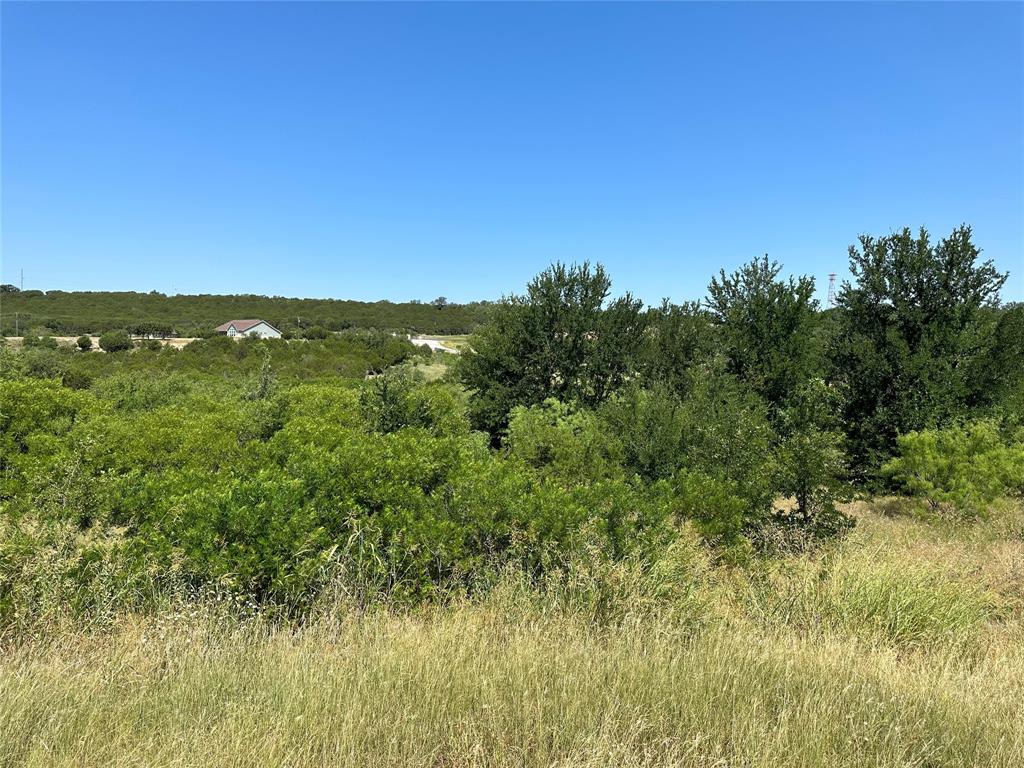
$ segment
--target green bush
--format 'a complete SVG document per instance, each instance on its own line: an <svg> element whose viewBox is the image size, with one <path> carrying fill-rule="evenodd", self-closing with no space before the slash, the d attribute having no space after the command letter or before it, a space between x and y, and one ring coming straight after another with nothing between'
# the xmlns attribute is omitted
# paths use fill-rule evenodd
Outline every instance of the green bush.
<svg viewBox="0 0 1024 768"><path fill-rule="evenodd" d="M9 498L26 489L28 482L42 474L49 459L67 449L66 436L85 414L98 409L98 404L88 393L76 392L53 381L24 378L4 381L0 389L0 499Z"/></svg>
<svg viewBox="0 0 1024 768"><path fill-rule="evenodd" d="M777 517L807 533L823 537L833 535L849 527L853 520L836 509L836 501L848 498L850 488L846 480L842 435L832 427L835 423L834 414L839 404L835 393L820 380L810 380L796 389L787 408L781 412L778 419L783 435L776 449L776 487L781 494L794 499L797 507L791 512L778 512Z"/></svg>
<svg viewBox="0 0 1024 768"><path fill-rule="evenodd" d="M25 348L36 348L57 350L59 346L57 341L52 336L46 335L37 336L33 335L26 335L23 339L22 343Z"/></svg>
<svg viewBox="0 0 1024 768"><path fill-rule="evenodd" d="M122 351L130 350L133 346L130 335L125 331L119 329L114 331L109 331L100 336L99 341L100 348L106 352L111 353Z"/></svg>
<svg viewBox="0 0 1024 768"><path fill-rule="evenodd" d="M81 335L77 340L77 346L81 352L89 352L92 348L92 338L87 335Z"/></svg>
<svg viewBox="0 0 1024 768"><path fill-rule="evenodd" d="M406 370L393 370L372 379L362 388L359 399L361 415L366 428L373 432L390 433L409 427L419 427L427 429L436 435L465 434L470 430L464 401L451 386L440 383L426 384Z"/></svg>
<svg viewBox="0 0 1024 768"><path fill-rule="evenodd" d="M582 483L621 475L621 449L600 422L596 412L584 409L574 409L554 399L548 399L542 405L529 407L519 406L512 409L505 445L510 453L535 469L568 482Z"/></svg>
<svg viewBox="0 0 1024 768"><path fill-rule="evenodd" d="M938 430L924 430L900 436L897 441L899 456L883 465L883 474L904 490L927 501L934 509L951 508L963 514L974 515L981 513L999 496L1011 493L1018 494L1024 491L1024 445L1019 438L1009 439L1001 433L999 425L991 420L981 420L964 425Z"/></svg>
<svg viewBox="0 0 1024 768"><path fill-rule="evenodd" d="M63 372L61 379L61 383L66 387L71 389L82 390L90 388L93 382L92 378L88 373L75 369L70 369Z"/></svg>
<svg viewBox="0 0 1024 768"><path fill-rule="evenodd" d="M705 516L721 508L721 520L704 519L704 529L726 539L744 531L756 530L768 520L777 491L775 486L776 470L773 449L775 434L769 422L764 402L734 377L709 367L696 370L690 396L683 403L680 410L682 430L682 467L684 480L699 477L702 484L714 481L714 487L709 496L722 506L705 505ZM741 520L736 517L734 499L742 500Z"/></svg>
<svg viewBox="0 0 1024 768"><path fill-rule="evenodd" d="M302 338L309 340L320 340L328 338L330 335L329 331L325 328L319 326L315 326L302 331Z"/></svg>
<svg viewBox="0 0 1024 768"><path fill-rule="evenodd" d="M618 394L600 408L601 427L612 435L620 446L623 463L628 470L649 481L671 478L686 461L683 433L685 428L682 401L672 392L663 386L648 390L632 387Z"/></svg>

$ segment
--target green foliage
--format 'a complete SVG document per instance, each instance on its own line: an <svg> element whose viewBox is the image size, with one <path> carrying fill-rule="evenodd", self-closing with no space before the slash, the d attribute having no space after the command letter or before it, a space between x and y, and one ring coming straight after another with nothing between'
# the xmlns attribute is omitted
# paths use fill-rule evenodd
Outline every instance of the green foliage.
<svg viewBox="0 0 1024 768"><path fill-rule="evenodd" d="M534 406L549 398L593 406L608 398L636 367L635 362L646 328L640 302L627 295L608 302L611 280L599 264L595 269L586 263L568 267L557 263L536 277L527 287L527 295L506 298L495 308L490 322L472 337L458 364L459 379L470 391L470 410L474 426L496 437L506 426L510 412L516 405Z"/></svg>
<svg viewBox="0 0 1024 768"><path fill-rule="evenodd" d="M601 406L599 412L603 426L615 439L620 447L623 462L627 470L650 482L671 478L685 461L686 449L683 438L685 426L682 403L672 391L664 387L649 389L629 387ZM684 388L689 389L691 385L687 383ZM685 380L680 376L680 385Z"/></svg>
<svg viewBox="0 0 1024 768"><path fill-rule="evenodd" d="M29 479L41 471L48 459L61 452L67 434L81 416L97 409L97 404L89 395L68 389L53 381L20 378L1 382L0 391L0 500L10 498L24 490Z"/></svg>
<svg viewBox="0 0 1024 768"><path fill-rule="evenodd" d="M276 377L273 371L271 357L269 350L266 350L259 371L254 378L252 384L246 393L245 398L249 400L259 401L266 400L272 397L277 390L278 382Z"/></svg>
<svg viewBox="0 0 1024 768"><path fill-rule="evenodd" d="M22 350L20 357L20 368L24 374L35 378L46 379L61 378L69 368L69 361L64 353L66 349L32 346Z"/></svg>
<svg viewBox="0 0 1024 768"><path fill-rule="evenodd" d="M1009 305L995 316L991 311L982 314L983 322L978 323L980 328L970 345L980 351L970 359L971 370L966 374L972 388L969 396L972 406L992 406L1006 416L1019 418L1024 412L1024 304Z"/></svg>
<svg viewBox="0 0 1024 768"><path fill-rule="evenodd" d="M102 350L109 353L131 350L133 346L131 339L127 331L119 330L114 330L102 334L99 339L99 345Z"/></svg>
<svg viewBox="0 0 1024 768"><path fill-rule="evenodd" d="M78 338L76 343L79 350L83 352L89 352L92 348L92 338L87 335L83 335Z"/></svg>
<svg viewBox="0 0 1024 768"><path fill-rule="evenodd" d="M743 490L738 483L719 473L711 475L698 470L683 470L676 476L674 508L678 518L693 520L704 537L725 544L734 543L751 521L751 510Z"/></svg>
<svg viewBox="0 0 1024 768"><path fill-rule="evenodd" d="M642 348L639 375L647 386L655 388L665 388L682 397L687 393L692 369L713 357L716 352L715 329L710 315L697 301L675 306L665 299L660 307L649 310L647 314L647 330Z"/></svg>
<svg viewBox="0 0 1024 768"><path fill-rule="evenodd" d="M82 390L89 389L93 383L93 379L89 374L79 370L74 369L70 369L63 372L61 379L61 383L66 387L77 390Z"/></svg>
<svg viewBox="0 0 1024 768"><path fill-rule="evenodd" d="M408 427L426 428L436 435L455 435L468 433L464 403L448 386L438 384L426 385L405 370L394 370L374 378L360 392L360 406L363 422L370 431L387 434Z"/></svg>
<svg viewBox="0 0 1024 768"><path fill-rule="evenodd" d="M689 396L681 399L665 389L627 390L600 408L602 421L620 448L626 470L649 482L672 480L676 489L676 515L697 521L701 530L709 537L729 542L761 525L768 519L776 490L772 446L775 438L764 403L736 378L712 365L692 370L685 387Z"/></svg>
<svg viewBox="0 0 1024 768"><path fill-rule="evenodd" d="M832 535L848 526L851 521L836 509L836 501L849 498L848 485L845 481L845 467L842 448L842 435L836 429L834 414L838 404L836 393L819 380L809 380L792 395L790 405L782 414L780 419L782 438L776 451L777 473L776 487L780 493L795 498L797 508L787 517L788 521L814 533Z"/></svg>
<svg viewBox="0 0 1024 768"><path fill-rule="evenodd" d="M469 333L487 316L487 303L455 304L447 301L441 306L420 303L362 302L327 299L305 299L248 295L165 295L161 293L33 291L27 290L4 295L4 310L0 332L14 334L16 312L19 316L21 327L42 326L57 335L96 333L112 327L122 327L135 334L188 337L210 335L213 328L232 318L262 318L285 333L316 325L335 332L349 328L406 329L422 333L451 334Z"/></svg>
<svg viewBox="0 0 1024 768"><path fill-rule="evenodd" d="M27 348L32 348L57 350L59 346L57 341L52 336L46 335L39 336L33 335L26 335L22 341L22 345Z"/></svg>
<svg viewBox="0 0 1024 768"><path fill-rule="evenodd" d="M321 340L329 337L330 333L327 329L321 326L313 326L302 330L302 338L310 340Z"/></svg>
<svg viewBox="0 0 1024 768"><path fill-rule="evenodd" d="M980 342L978 323L983 307L995 303L1006 276L997 272L991 261L979 262L980 251L971 240L971 228L962 226L935 245L923 228L915 239L908 228L880 239L862 235L859 248L850 247L850 267L856 283L844 283L838 299L837 320L829 345L832 378L844 392L844 423L852 464L861 477L870 476L894 451L898 434L947 424L964 413L977 386L969 378L980 369L971 361L989 345Z"/></svg>
<svg viewBox="0 0 1024 768"><path fill-rule="evenodd" d="M683 468L718 480L729 486L731 494L743 500L742 529L758 528L768 517L776 491L773 484L775 469L772 448L775 438L765 404L742 384L729 375L711 368L695 373L691 396L682 404L682 435L685 448Z"/></svg>
<svg viewBox="0 0 1024 768"><path fill-rule="evenodd" d="M606 431L594 411L575 409L552 398L537 406L517 406L512 412L505 444L511 455L543 473L570 483L583 483L621 475L620 447Z"/></svg>
<svg viewBox="0 0 1024 768"><path fill-rule="evenodd" d="M28 525L37 543L116 542L116 548L90 548L90 573L128 585L156 580L192 590L210 587L284 606L307 605L323 585L343 574L366 589L418 600L438 587L475 579L481 571L513 562L538 576L594 547L605 557L617 558L664 540L667 503L641 486L614 480L579 484L545 482L546 473L489 450L484 437L470 432L462 395L446 384L420 382L405 373L389 373L363 383L261 384L259 373L253 387L207 384L180 373L164 379L126 371L97 381L91 393L75 392L51 382L18 377L3 388L3 492L10 502L4 512ZM21 579L0 562L0 581ZM30 560L18 557L17 573L27 574Z"/></svg>
<svg viewBox="0 0 1024 768"><path fill-rule="evenodd" d="M707 305L718 327L721 346L728 362L727 369L750 386L774 408L781 408L788 402L794 388L813 374L814 350L814 327L817 302L813 299L814 279L806 276L786 281L777 279L782 267L765 256L747 264L729 276L723 270L709 284Z"/></svg>
<svg viewBox="0 0 1024 768"><path fill-rule="evenodd" d="M923 498L935 509L949 507L963 514L975 515L980 513L1000 495L1024 493L1024 442L1019 435L1009 438L1001 433L998 424L991 420L981 420L961 426L912 432L898 438L899 455L884 465L883 473L907 491Z"/></svg>
<svg viewBox="0 0 1024 768"><path fill-rule="evenodd" d="M888 449L864 430L994 413L990 420L947 430L912 431L899 438L900 457L884 467L890 481L941 506L979 512L998 495L1024 491L1024 451L1017 430L1024 392L1018 348L1019 311L985 306L1002 280L988 265L975 267L969 231L933 248L922 240L862 241L856 288L845 287L840 307L816 316L810 279L780 281L780 267L763 259L711 282L708 306L668 304L645 312L631 296L609 301L610 280L601 267L555 265L530 283L525 295L502 300L454 365L456 377L439 374L448 361L436 356L428 384L418 364L427 353L393 332L341 329L324 319L305 340L210 337L177 349L154 341L129 354L84 355L33 336L21 350L0 346L0 518L12 544L0 546L0 620L35 595L44 600L46 572L62 597L97 586L129 604L158 589L214 590L288 609L307 607L329 583L362 594L420 601L448 589L476 590L509 567L540 586L572 581L582 562L595 574L618 574L626 563L663 563L684 527L732 553L751 553L784 523L801 537L835 535L848 524L836 503L847 496L845 445L853 444L861 462ZM99 345L108 352L132 347L123 331L104 334ZM826 381L818 376L823 338L828 339L832 369ZM779 495L795 499L793 511L774 510ZM445 303L416 309L440 315L455 309ZM615 603L598 589L595 606ZM892 390L890 375L910 388ZM91 611L104 601L81 600Z"/></svg>

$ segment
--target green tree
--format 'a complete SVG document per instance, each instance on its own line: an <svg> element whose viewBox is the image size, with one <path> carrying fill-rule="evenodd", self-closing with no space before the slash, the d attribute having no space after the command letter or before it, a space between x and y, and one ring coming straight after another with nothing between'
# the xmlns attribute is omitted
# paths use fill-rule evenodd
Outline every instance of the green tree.
<svg viewBox="0 0 1024 768"><path fill-rule="evenodd" d="M495 307L490 321L473 336L458 365L458 377L470 391L470 408L474 425L496 436L506 427L511 409L518 405L536 405L551 397L562 402L593 406L607 399L635 369L646 326L642 303L628 295L609 301L611 281L602 266L555 264L530 281L525 295L508 297Z"/></svg>
<svg viewBox="0 0 1024 768"><path fill-rule="evenodd" d="M784 407L795 388L812 375L815 343L814 328L817 303L813 298L814 279L806 276L779 280L781 265L765 256L748 263L730 275L723 270L708 286L707 306L718 326L722 349L727 359L727 370L746 382L775 410Z"/></svg>
<svg viewBox="0 0 1024 768"><path fill-rule="evenodd" d="M328 338L330 335L326 328L319 326L314 326L304 330L302 334L304 339L313 340L320 340Z"/></svg>
<svg viewBox="0 0 1024 768"><path fill-rule="evenodd" d="M81 352L89 352L92 348L92 340L90 336L86 335L81 335L77 340L77 345Z"/></svg>
<svg viewBox="0 0 1024 768"><path fill-rule="evenodd" d="M837 430L834 415L838 405L835 391L828 388L821 379L812 379L800 386L792 396L789 405L781 414L780 423L781 439L776 450L776 488L781 494L795 498L796 508L787 521L821 536L835 534L849 525L852 520L837 509L836 502L847 498L849 486L845 479L845 468L841 433Z"/></svg>
<svg viewBox="0 0 1024 768"><path fill-rule="evenodd" d="M1018 420L1024 417L1024 412L1020 407L1024 402L1021 398L1024 393L1024 304L1017 303L1000 310L983 313L983 320L977 323L973 334L977 339L977 344L973 348L979 351L971 361L971 368L967 375L970 383L970 404L981 408L996 407L1004 415Z"/></svg>
<svg viewBox="0 0 1024 768"><path fill-rule="evenodd" d="M860 478L871 477L894 451L897 434L949 423L966 409L972 387L973 358L987 345L979 343L977 325L982 308L996 303L1006 275L998 272L990 261L979 262L980 250L972 243L970 227L963 225L935 244L923 227L915 239L908 228L881 238L866 236L848 250L854 283L844 282L838 298L837 321L829 343L831 378L844 392L844 418L852 467Z"/></svg>
<svg viewBox="0 0 1024 768"><path fill-rule="evenodd" d="M126 331L119 330L105 332L99 339L99 345L102 350L109 353L124 351L132 349L133 344L129 335Z"/></svg>
<svg viewBox="0 0 1024 768"><path fill-rule="evenodd" d="M641 363L641 373L646 384L655 388L666 388L680 396L685 396L691 378L690 373L694 366L707 361L716 353L715 331L710 314L699 302L689 302L679 305L671 304L666 298L660 306L649 310L647 314L648 328L644 338Z"/></svg>

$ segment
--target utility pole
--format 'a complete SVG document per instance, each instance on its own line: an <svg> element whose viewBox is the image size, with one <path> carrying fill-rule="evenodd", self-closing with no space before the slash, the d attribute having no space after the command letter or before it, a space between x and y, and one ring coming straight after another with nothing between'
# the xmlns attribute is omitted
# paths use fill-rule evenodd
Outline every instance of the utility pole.
<svg viewBox="0 0 1024 768"><path fill-rule="evenodd" d="M20 290L23 291L24 289L24 272L23 268L21 268L20 273Z"/></svg>

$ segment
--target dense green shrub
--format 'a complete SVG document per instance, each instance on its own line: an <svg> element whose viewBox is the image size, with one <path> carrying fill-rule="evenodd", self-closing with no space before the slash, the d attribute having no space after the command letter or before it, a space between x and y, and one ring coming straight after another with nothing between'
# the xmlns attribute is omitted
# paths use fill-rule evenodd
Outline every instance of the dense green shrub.
<svg viewBox="0 0 1024 768"><path fill-rule="evenodd" d="M1009 439L1001 433L999 425L991 420L981 420L964 425L940 430L924 430L900 436L897 440L899 455L884 465L883 473L910 493L922 497L935 509L950 507L964 514L978 514L1000 495L1024 492L1024 443L1019 436Z"/></svg>
<svg viewBox="0 0 1024 768"><path fill-rule="evenodd" d="M71 362L68 358L67 349L57 349L46 347L29 347L21 352L20 357L21 369L24 374L31 377L41 379L49 379L60 378L68 369Z"/></svg>
<svg viewBox="0 0 1024 768"><path fill-rule="evenodd" d="M773 482L775 477L774 432L770 423L766 403L733 377L712 368L706 368L695 372L691 395L681 406L683 455L682 469L718 480L730 488L730 493L744 501L742 529L755 529L768 519L777 490Z"/></svg>
<svg viewBox="0 0 1024 768"><path fill-rule="evenodd" d="M51 335L26 335L22 341L23 346L27 348L35 348L56 350L59 346L57 341Z"/></svg>
<svg viewBox="0 0 1024 768"><path fill-rule="evenodd" d="M72 389L81 390L89 389L94 381L88 373L75 369L70 369L63 372L61 378L61 382L64 386Z"/></svg>
<svg viewBox="0 0 1024 768"><path fill-rule="evenodd" d="M87 335L83 335L78 338L76 343L79 350L83 352L87 352L91 350L93 345L91 337Z"/></svg>
<svg viewBox="0 0 1024 768"><path fill-rule="evenodd" d="M372 379L360 391L360 409L364 424L371 432L390 433L409 427L426 428L436 435L468 434L469 428L464 400L450 387L439 384L425 385L408 371L394 370Z"/></svg>
<svg viewBox="0 0 1024 768"><path fill-rule="evenodd" d="M682 437L685 428L682 401L670 390L662 385L651 389L629 388L620 392L600 408L601 427L614 437L621 451L623 463L627 470L648 481L671 478L686 461L686 448ZM691 385L687 383L684 388L689 389Z"/></svg>
<svg viewBox="0 0 1024 768"><path fill-rule="evenodd" d="M328 330L320 326L314 326L302 330L302 338L310 340L320 340L328 338L330 334Z"/></svg>
<svg viewBox="0 0 1024 768"><path fill-rule="evenodd" d="M574 409L554 399L548 399L542 405L529 407L519 406L512 411L505 444L510 453L535 469L570 483L583 483L621 475L621 448L604 427L595 412L587 409Z"/></svg>
<svg viewBox="0 0 1024 768"><path fill-rule="evenodd" d="M133 346L131 338L127 332L122 330L114 330L102 334L99 339L99 345L102 350L109 353L130 350Z"/></svg>
<svg viewBox="0 0 1024 768"><path fill-rule="evenodd" d="M179 373L164 380L126 372L97 381L93 392L78 393L51 382L20 378L2 389L4 493L13 501L6 509L38 531L37 541L70 542L68 525L82 532L81 542L117 540L116 550L90 549L88 558L99 558L88 573L105 573L105 583L131 584L154 576L194 590L209 586L283 605L305 605L327 581L343 576L369 588L420 600L442 585L475 583L480 572L513 563L538 576L588 552L612 559L653 550L667 539L668 502L663 492L615 478L575 483L547 482L548 473L489 449L486 436L470 432L462 396L448 385L423 383L405 374L388 374L354 386L340 382L281 386L264 398L251 398L246 387L206 386ZM122 568L142 569L115 575Z"/></svg>
<svg viewBox="0 0 1024 768"><path fill-rule="evenodd" d="M782 513L783 520L817 535L832 535L849 526L852 521L837 510L836 502L848 498L849 494L841 437L834 415L838 405L838 394L819 379L812 379L796 387L789 400L789 405L780 413L778 420L782 434L776 450L776 487L782 495L794 497L796 508L790 513Z"/></svg>
<svg viewBox="0 0 1024 768"><path fill-rule="evenodd" d="M47 461L65 448L65 437L83 415L99 410L99 404L90 395L66 388L53 381L23 378L4 381L0 387L0 499L9 498L25 489L27 482L43 472Z"/></svg>
<svg viewBox="0 0 1024 768"><path fill-rule="evenodd" d="M868 378L816 376L822 329L836 334L850 322L895 323L884 301L815 317L807 280L783 283L765 260L713 284L710 311L695 304L644 311L630 296L608 302L609 280L601 269L553 267L530 284L527 295L502 301L457 366L462 388L448 375L427 384L417 358L430 355L394 332L347 329L339 318L317 321L327 338L298 340L210 337L178 349L152 342L127 355L83 355L54 343L33 341L16 351L0 345L0 497L6 543L0 542L0 614L7 616L26 600L70 599L78 582L88 611L117 603L89 590L107 590L130 602L157 589L214 590L276 606L302 607L327 584L419 601L445 589L480 589L508 567L544 588L579 576L616 573L621 563L662 562L684 528L735 554L769 543L785 521L794 540L840 532L846 521L836 503L847 495L845 446L873 419L908 405L914 396L888 391L851 427L850 410ZM988 355L1000 384L987 400L969 387L942 395L951 415L986 411L1000 418L952 430L909 433L899 439L900 456L885 467L892 482L941 506L980 512L996 495L1024 490L1024 461L1014 404L1024 399L1016 355L983 345L971 365ZM1016 338L1019 317L970 305L958 341ZM131 348L125 331L100 339L106 351ZM790 511L775 510L780 495L796 500ZM56 591L43 588L49 571Z"/></svg>

